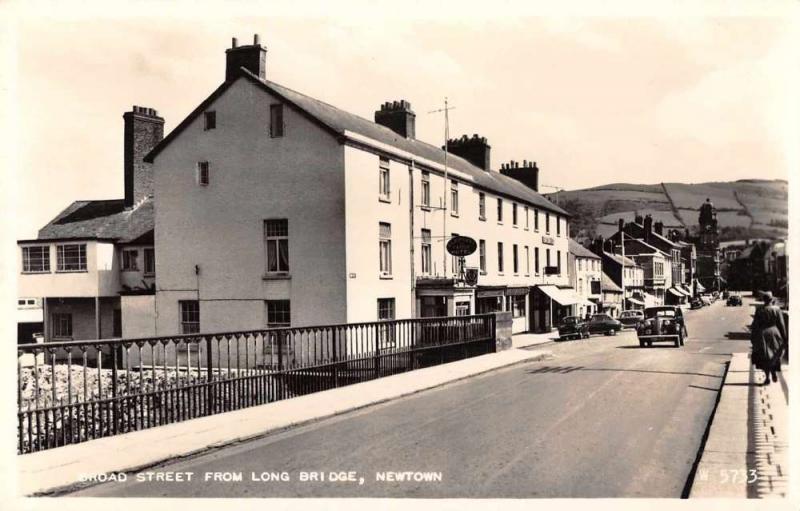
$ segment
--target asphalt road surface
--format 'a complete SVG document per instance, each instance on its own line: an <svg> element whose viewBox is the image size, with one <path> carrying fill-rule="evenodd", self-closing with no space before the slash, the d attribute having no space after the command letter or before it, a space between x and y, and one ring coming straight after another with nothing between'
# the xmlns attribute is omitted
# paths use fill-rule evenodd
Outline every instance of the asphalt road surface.
<svg viewBox="0 0 800 511"><path fill-rule="evenodd" d="M86 496L187 497L415 497L419 498L648 497L680 497L685 488L712 413L730 353L749 350L743 327L750 321L752 306L726 307L721 300L706 308L687 312L689 339L682 349L666 345L640 349L633 332L548 345L554 353L551 359L514 366L382 405L228 447L151 469L165 477L191 472L191 482L139 482L133 473L127 482L96 485L71 494ZM321 473L325 481L301 481L302 472ZM214 481L239 475L242 481ZM346 481L330 481L332 472ZM411 481L390 480L408 476Z"/></svg>

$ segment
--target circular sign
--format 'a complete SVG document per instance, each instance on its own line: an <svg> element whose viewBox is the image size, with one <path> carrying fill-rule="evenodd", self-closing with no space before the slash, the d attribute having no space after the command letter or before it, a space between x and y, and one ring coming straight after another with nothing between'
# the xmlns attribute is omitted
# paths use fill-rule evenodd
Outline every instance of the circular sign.
<svg viewBox="0 0 800 511"><path fill-rule="evenodd" d="M463 236L455 236L449 240L446 247L448 252L452 255L458 257L464 257L473 254L477 248L477 244L475 240L469 237Z"/></svg>

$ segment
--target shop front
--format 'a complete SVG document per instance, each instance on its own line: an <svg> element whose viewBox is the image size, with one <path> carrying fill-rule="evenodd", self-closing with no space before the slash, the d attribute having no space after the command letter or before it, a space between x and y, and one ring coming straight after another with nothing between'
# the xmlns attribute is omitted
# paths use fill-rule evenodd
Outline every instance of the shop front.
<svg viewBox="0 0 800 511"><path fill-rule="evenodd" d="M570 316L575 314L575 306L582 300L570 289L561 289L554 285L538 285L532 288L531 297L531 317L532 321L531 330L538 332L549 332L559 324L564 317Z"/></svg>

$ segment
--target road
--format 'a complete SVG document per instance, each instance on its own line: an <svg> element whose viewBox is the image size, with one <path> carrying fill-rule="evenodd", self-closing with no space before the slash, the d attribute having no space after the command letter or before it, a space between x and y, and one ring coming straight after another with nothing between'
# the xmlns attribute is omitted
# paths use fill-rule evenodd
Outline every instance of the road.
<svg viewBox="0 0 800 511"><path fill-rule="evenodd" d="M249 497L416 497L420 498L613 497L679 497L683 494L716 401L726 363L733 352L748 351L748 342L742 334L752 312L748 300L743 307L727 307L720 301L699 310L686 312L690 337L682 349L667 346L639 348L634 333L552 344L553 358L514 366L392 402L207 453L152 469L162 473L192 472L192 482L137 482L132 474L125 483L110 483L90 487L71 495L90 496ZM343 472L354 471L356 482L301 482L299 472ZM376 481L383 473L407 471L441 474L441 481ZM205 481L205 473L221 478L225 472L242 474L242 482ZM266 471L279 480L259 480Z"/></svg>

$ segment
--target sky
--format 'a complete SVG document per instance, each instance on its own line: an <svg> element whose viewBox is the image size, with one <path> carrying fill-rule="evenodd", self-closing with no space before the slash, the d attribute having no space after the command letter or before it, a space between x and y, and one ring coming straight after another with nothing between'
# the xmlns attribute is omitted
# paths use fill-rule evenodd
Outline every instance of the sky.
<svg viewBox="0 0 800 511"><path fill-rule="evenodd" d="M16 239L34 238L38 229L74 200L122 198L123 194L123 115L133 104L155 108L165 119L168 133L224 80L225 52L234 36L247 45L256 32L267 47L267 78L371 120L381 102L407 99L416 113L416 138L441 146L445 122L438 110L446 98L454 109L450 114L450 136L476 133L489 138L494 169L511 159L537 161L542 185L572 190L615 182L639 183L724 181L746 178L787 179L791 162L787 148L796 146L797 120L794 97L797 55L794 26L788 18L672 16L614 17L536 16L525 13L481 17L397 16L381 11L367 16L278 15L237 17L119 16L104 18L81 16L23 16L16 22L12 40L13 101L16 114L12 181L17 212Z"/></svg>

